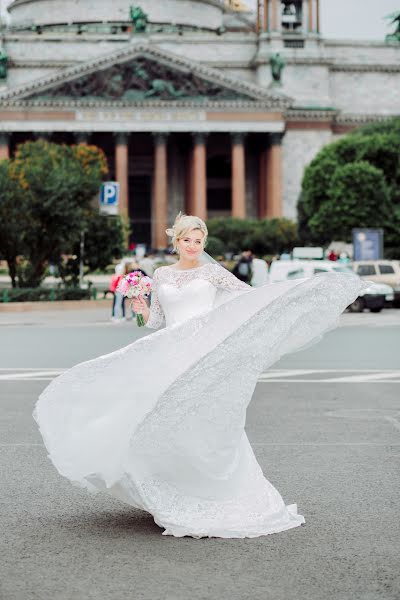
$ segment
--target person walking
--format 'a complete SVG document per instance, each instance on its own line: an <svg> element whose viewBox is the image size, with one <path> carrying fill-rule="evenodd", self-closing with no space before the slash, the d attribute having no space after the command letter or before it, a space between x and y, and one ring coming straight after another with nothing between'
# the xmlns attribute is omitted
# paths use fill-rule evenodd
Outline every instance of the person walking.
<svg viewBox="0 0 400 600"><path fill-rule="evenodd" d="M251 250L247 249L242 252L240 257L238 261L234 267L232 272L239 280L244 282L250 284L253 275L252 270L252 264L253 258Z"/></svg>
<svg viewBox="0 0 400 600"><path fill-rule="evenodd" d="M125 311L124 298L122 294L117 290L118 285L125 274L125 268L124 264L120 263L115 266L115 272L111 278L109 287L109 291L113 294L112 309L111 314L111 320L115 322L121 322L125 315Z"/></svg>

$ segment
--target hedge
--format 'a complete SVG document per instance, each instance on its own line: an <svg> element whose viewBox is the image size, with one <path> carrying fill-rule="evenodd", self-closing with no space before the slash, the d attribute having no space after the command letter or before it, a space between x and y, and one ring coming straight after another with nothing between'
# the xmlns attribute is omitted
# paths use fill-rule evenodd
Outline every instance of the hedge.
<svg viewBox="0 0 400 600"><path fill-rule="evenodd" d="M28 302L51 301L78 300L86 300L91 298L93 293L90 289L70 288L59 289L37 288L6 288L0 291L0 303L15 302Z"/></svg>

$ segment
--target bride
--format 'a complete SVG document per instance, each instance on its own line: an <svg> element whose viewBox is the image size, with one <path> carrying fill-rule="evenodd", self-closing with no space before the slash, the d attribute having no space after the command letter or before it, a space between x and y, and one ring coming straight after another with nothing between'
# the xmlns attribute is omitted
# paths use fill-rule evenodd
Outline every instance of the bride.
<svg viewBox="0 0 400 600"><path fill-rule="evenodd" d="M280 494L265 477L256 459L244 429L246 412L260 374L284 355L319 339L323 333L336 326L340 314L357 296L363 284L355 275L344 273L325 273L310 279L300 279L251 288L217 263L208 262L204 250L207 239L207 225L198 217L179 214L172 229L166 230L180 259L175 265L159 267L154 274L151 306L142 298L134 301L134 310L143 314L147 327L159 330L121 349L77 365L51 382L38 399L34 413L51 460L60 473L72 482L93 492L103 491L130 505L151 513L156 523L165 530L162 535L233 538L255 537L291 529L306 522L295 504L286 505Z"/></svg>

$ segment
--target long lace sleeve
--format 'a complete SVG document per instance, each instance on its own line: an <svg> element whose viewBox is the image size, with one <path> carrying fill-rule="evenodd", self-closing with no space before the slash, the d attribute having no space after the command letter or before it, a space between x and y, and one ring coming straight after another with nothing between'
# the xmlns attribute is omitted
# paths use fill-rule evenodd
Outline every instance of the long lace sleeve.
<svg viewBox="0 0 400 600"><path fill-rule="evenodd" d="M165 319L164 312L158 298L158 289L159 277L156 270L153 277L153 283L151 296L150 313L149 318L146 324L146 327L154 329L158 329L164 323Z"/></svg>
<svg viewBox="0 0 400 600"><path fill-rule="evenodd" d="M222 289L230 291L242 291L247 290L249 291L253 289L251 286L240 280L238 278L225 268L216 264L212 265L212 281L215 286Z"/></svg>

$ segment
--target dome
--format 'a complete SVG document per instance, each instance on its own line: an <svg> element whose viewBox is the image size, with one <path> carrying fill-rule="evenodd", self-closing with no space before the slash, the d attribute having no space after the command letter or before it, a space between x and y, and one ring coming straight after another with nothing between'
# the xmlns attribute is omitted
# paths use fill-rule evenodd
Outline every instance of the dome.
<svg viewBox="0 0 400 600"><path fill-rule="evenodd" d="M150 23L162 26L169 25L175 25L216 30L222 26L224 9L223 2L216 0L156 0L94 0L14 0L8 8L11 18L11 24L12 28L53 27L77 24L125 23L131 22L130 11L133 6L140 7L147 16Z"/></svg>

